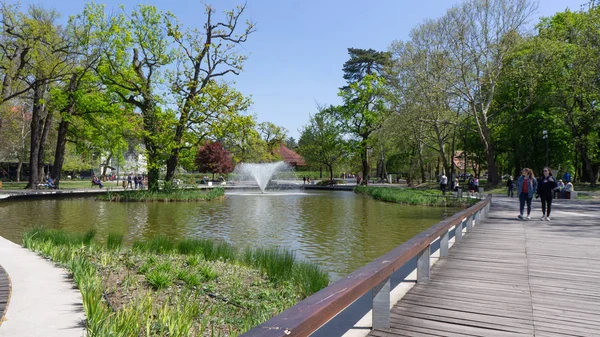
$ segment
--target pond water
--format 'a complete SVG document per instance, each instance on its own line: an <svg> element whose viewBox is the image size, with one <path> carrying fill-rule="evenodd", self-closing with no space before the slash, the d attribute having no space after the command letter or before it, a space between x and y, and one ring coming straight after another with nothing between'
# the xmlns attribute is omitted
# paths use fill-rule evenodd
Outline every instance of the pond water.
<svg viewBox="0 0 600 337"><path fill-rule="evenodd" d="M96 229L98 238L103 239L111 232L123 233L127 242L139 239L148 239L157 234L163 234L175 239L190 238L208 238L224 240L240 247L284 247L296 252L297 257L317 263L330 274L333 280L348 274L383 254L447 216L452 215L457 209L407 206L375 201L369 197L345 191L308 192L272 192L264 194L245 192L227 193L225 200L202 203L113 203L97 201L93 198L11 201L0 202L0 235L20 244L23 232L34 227L53 228L79 232Z"/></svg>

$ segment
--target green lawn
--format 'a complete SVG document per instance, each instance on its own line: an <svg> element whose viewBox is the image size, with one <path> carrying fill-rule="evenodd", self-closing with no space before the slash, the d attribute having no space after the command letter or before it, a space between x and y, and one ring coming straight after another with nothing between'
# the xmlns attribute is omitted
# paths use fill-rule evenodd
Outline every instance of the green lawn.
<svg viewBox="0 0 600 337"><path fill-rule="evenodd" d="M60 189L66 189L64 190L74 189L78 189L87 188L85 189L94 188L99 188L96 186L92 187L91 180L65 180L60 182ZM20 189L24 189L28 182L2 182L2 189L9 190ZM112 181L103 182L104 187L118 187L116 180L111 182Z"/></svg>

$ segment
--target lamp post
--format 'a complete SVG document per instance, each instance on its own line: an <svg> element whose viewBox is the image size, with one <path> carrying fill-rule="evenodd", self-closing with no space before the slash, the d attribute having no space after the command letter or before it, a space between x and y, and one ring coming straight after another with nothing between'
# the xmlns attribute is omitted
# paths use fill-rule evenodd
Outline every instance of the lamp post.
<svg viewBox="0 0 600 337"><path fill-rule="evenodd" d="M546 167L549 167L549 158L548 141L548 134L547 130L543 130L542 132L543 136L543 140L544 138L546 142Z"/></svg>

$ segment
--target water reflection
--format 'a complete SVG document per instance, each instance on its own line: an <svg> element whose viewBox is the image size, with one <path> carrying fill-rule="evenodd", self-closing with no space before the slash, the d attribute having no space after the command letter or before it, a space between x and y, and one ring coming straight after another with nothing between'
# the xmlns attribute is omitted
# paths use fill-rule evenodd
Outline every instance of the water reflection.
<svg viewBox="0 0 600 337"><path fill-rule="evenodd" d="M0 235L19 243L24 231L37 226L83 232L93 228L97 230L99 238L105 238L110 231L124 233L127 241L150 238L157 234L163 234L178 239L188 237L221 239L243 247L270 247L275 246L293 249L298 257L318 263L336 279L351 272L385 253L440 220L444 211L453 214L451 209L403 206L375 201L367 197L348 192L257 193L228 194L225 200L207 203L108 203L96 201L92 198L84 198L60 200L40 200L0 202Z"/></svg>

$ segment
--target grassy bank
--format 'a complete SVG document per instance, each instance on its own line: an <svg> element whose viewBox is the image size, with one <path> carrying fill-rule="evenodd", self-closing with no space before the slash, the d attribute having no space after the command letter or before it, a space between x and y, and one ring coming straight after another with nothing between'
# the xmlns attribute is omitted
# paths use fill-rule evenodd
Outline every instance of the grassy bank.
<svg viewBox="0 0 600 337"><path fill-rule="evenodd" d="M159 236L150 241L136 241L129 250L122 247L123 235L113 233L102 243L96 240L94 231L83 234L67 233L63 231L36 229L24 234L23 246L51 259L71 272L75 283L81 291L87 320L86 324L88 336L171 336L235 336L265 321L327 285L329 281L328 275L313 264L296 260L292 252L276 249L252 249L240 250L226 243L207 240L187 240L175 242L165 237Z"/></svg>
<svg viewBox="0 0 600 337"><path fill-rule="evenodd" d="M451 196L444 197L440 190L421 190L405 188L371 187L359 186L354 189L356 193L372 196L374 199L389 202L410 205L435 206L460 207L467 207L474 204L479 200L471 198L455 198Z"/></svg>
<svg viewBox="0 0 600 337"><path fill-rule="evenodd" d="M145 190L113 191L109 191L105 194L97 197L97 200L123 202L147 202L151 201L170 202L183 202L208 201L223 198L225 194L224 188L218 187L207 191L203 191L191 189L174 189L167 191L163 190L156 192Z"/></svg>

